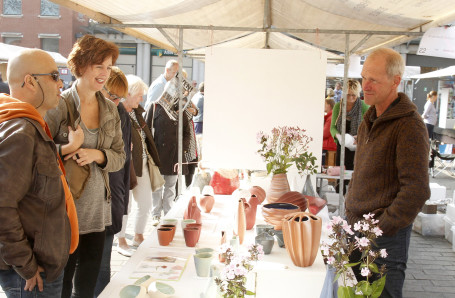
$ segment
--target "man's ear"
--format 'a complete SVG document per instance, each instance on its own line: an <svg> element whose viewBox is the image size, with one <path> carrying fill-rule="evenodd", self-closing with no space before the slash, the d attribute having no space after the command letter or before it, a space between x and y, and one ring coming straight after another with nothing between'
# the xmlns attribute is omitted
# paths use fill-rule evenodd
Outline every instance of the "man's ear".
<svg viewBox="0 0 455 298"><path fill-rule="evenodd" d="M398 87L401 81L401 77L399 75L395 75L397 76L394 76L394 84Z"/></svg>

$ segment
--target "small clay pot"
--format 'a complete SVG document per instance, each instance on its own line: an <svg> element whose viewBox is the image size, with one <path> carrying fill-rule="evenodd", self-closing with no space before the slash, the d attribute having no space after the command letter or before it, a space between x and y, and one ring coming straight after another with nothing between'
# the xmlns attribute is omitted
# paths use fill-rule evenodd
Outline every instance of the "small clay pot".
<svg viewBox="0 0 455 298"><path fill-rule="evenodd" d="M171 242L172 242L173 239L175 235L176 227L175 225L171 224L163 224L159 227L162 228L171 228L173 230Z"/></svg>
<svg viewBox="0 0 455 298"><path fill-rule="evenodd" d="M258 204L260 204L265 200L266 194L265 190L262 188L258 186L254 186L249 189L249 190L252 196L256 197L260 203Z"/></svg>
<svg viewBox="0 0 455 298"><path fill-rule="evenodd" d="M167 246L172 240L173 234L173 230L170 228L158 228L157 231L159 243L162 246Z"/></svg>
<svg viewBox="0 0 455 298"><path fill-rule="evenodd" d="M213 196L208 194L204 194L202 198L200 200L200 205L205 213L210 213L215 203L215 200Z"/></svg>
<svg viewBox="0 0 455 298"><path fill-rule="evenodd" d="M316 215L326 206L327 202L327 201L319 197L309 196L305 196L305 197L308 201L308 210L314 215Z"/></svg>
<svg viewBox="0 0 455 298"><path fill-rule="evenodd" d="M194 223L190 223L192 224L187 224L186 227L189 228L197 228L198 230L198 236L197 240L198 242L200 237L202 226L202 224Z"/></svg>
<svg viewBox="0 0 455 298"><path fill-rule="evenodd" d="M187 247L195 247L195 246L198 241L199 229L197 228L186 227L184 230L184 234L185 242Z"/></svg>

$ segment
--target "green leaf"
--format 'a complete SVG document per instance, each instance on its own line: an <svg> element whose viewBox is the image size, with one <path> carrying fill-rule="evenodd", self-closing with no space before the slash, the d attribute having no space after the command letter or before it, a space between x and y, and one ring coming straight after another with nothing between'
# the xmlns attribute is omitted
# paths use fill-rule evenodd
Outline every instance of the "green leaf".
<svg viewBox="0 0 455 298"><path fill-rule="evenodd" d="M255 293L251 291L247 290L246 293L246 295L255 295Z"/></svg>
<svg viewBox="0 0 455 298"><path fill-rule="evenodd" d="M273 167L272 163L267 163L267 171L269 175L271 171L272 169L272 165Z"/></svg>
<svg viewBox="0 0 455 298"><path fill-rule="evenodd" d="M384 274L384 276L377 280L372 283L372 286L373 290L371 296L373 298L378 298L382 294L385 284L386 280L386 276Z"/></svg>
<svg viewBox="0 0 455 298"><path fill-rule="evenodd" d="M375 273L379 273L379 271L377 265L374 263L370 263L369 265L369 269L373 272Z"/></svg>
<svg viewBox="0 0 455 298"><path fill-rule="evenodd" d="M335 283L341 275L342 273L342 271L338 271L336 275L335 276L334 281L333 279L333 283Z"/></svg>
<svg viewBox="0 0 455 298"><path fill-rule="evenodd" d="M353 267L361 263L359 262L355 262L357 263L351 263L343 265L346 267Z"/></svg>
<svg viewBox="0 0 455 298"><path fill-rule="evenodd" d="M357 288L361 291L363 295L370 296L373 291L373 290L369 282L365 280L364 281L360 281L357 285Z"/></svg>
<svg viewBox="0 0 455 298"><path fill-rule="evenodd" d="M339 298L355 298L355 293L353 288L351 287L344 286L340 286L339 288L338 286L337 294Z"/></svg>

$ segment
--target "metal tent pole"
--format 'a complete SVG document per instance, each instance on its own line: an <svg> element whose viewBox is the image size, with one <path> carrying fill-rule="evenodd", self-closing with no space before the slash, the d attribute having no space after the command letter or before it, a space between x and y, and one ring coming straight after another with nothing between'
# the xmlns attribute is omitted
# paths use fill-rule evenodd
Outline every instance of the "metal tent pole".
<svg viewBox="0 0 455 298"><path fill-rule="evenodd" d="M177 196L180 196L182 192L182 167L183 145L183 111L182 94L183 96L182 89L182 79L183 71L182 73L183 65L183 28L180 28L179 31L178 57L179 69L179 79L178 86L177 90L179 98L178 129L178 185Z"/></svg>
<svg viewBox="0 0 455 298"><path fill-rule="evenodd" d="M339 215L344 218L345 214L345 204L343 195L344 183L344 176L345 172L344 168L345 160L345 144L346 122L346 116L347 94L347 85L349 65L349 59L350 55L349 46L349 34L346 34L345 54L344 69L342 101L341 109L342 117L342 124L341 139L340 146L341 144L340 157L340 167L339 202Z"/></svg>

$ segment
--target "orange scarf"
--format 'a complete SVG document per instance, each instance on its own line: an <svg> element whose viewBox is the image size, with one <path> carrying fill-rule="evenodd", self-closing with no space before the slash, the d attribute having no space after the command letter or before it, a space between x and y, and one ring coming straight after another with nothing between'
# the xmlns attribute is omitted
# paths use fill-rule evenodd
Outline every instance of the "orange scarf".
<svg viewBox="0 0 455 298"><path fill-rule="evenodd" d="M53 140L48 126L42 117L34 107L28 103L21 101L1 93L0 98L0 123L15 118L27 118L35 120L42 126L48 136ZM73 253L77 248L79 240L79 232L77 215L74 201L65 178L65 171L60 156L57 155L60 169L62 172L61 179L64 190L65 196L66 208L69 219L71 230L71 238L70 253Z"/></svg>

